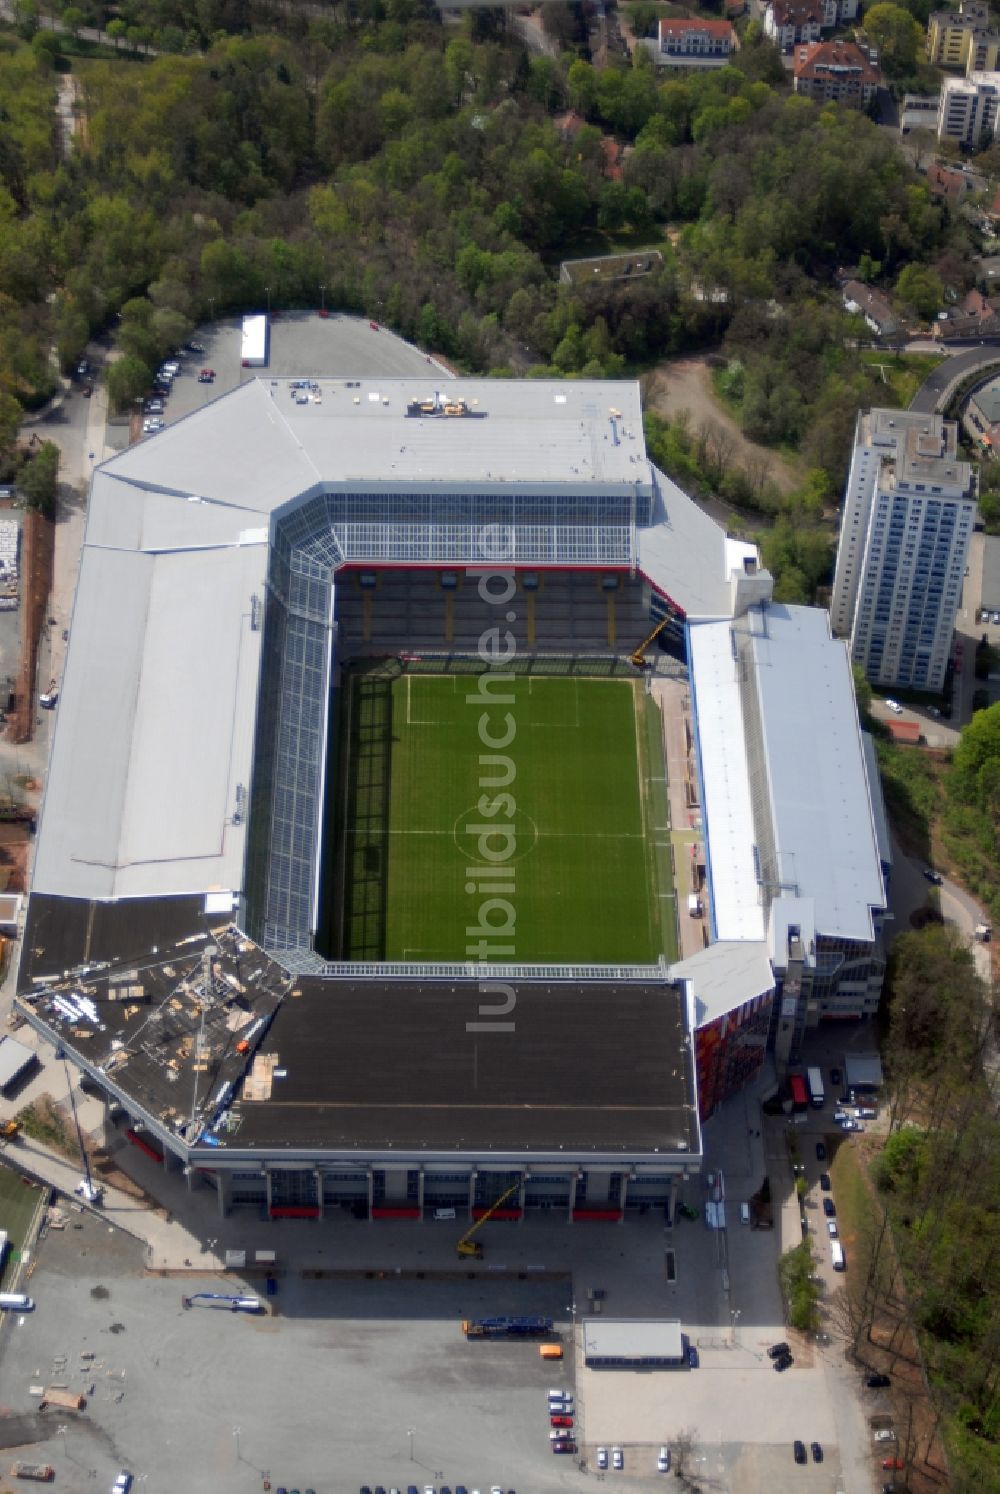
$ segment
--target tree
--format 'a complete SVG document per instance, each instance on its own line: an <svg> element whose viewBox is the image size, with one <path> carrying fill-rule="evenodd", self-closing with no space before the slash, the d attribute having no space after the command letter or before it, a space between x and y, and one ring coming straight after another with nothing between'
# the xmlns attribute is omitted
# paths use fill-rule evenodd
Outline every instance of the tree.
<svg viewBox="0 0 1000 1494"><path fill-rule="evenodd" d="M909 12L900 5L889 3L878 3L866 12L864 24L866 32L879 49L883 70L891 76L902 76L914 69L923 44L924 34L921 27Z"/></svg>
<svg viewBox="0 0 1000 1494"><path fill-rule="evenodd" d="M126 354L112 362L108 369L107 384L109 398L114 409L119 410L126 409L134 401L142 396L151 383L152 371L149 365L140 358L131 354Z"/></svg>
<svg viewBox="0 0 1000 1494"><path fill-rule="evenodd" d="M0 389L0 458L6 458L14 448L23 413L21 405L13 396Z"/></svg>
<svg viewBox="0 0 1000 1494"><path fill-rule="evenodd" d="M944 289L940 276L933 268L917 263L910 263L902 270L896 282L896 290L900 298L916 315L928 319L934 316L942 304Z"/></svg>
<svg viewBox="0 0 1000 1494"><path fill-rule="evenodd" d="M55 511L60 454L59 449L54 443L46 441L41 444L23 465L18 477L18 483L27 506L51 517Z"/></svg>

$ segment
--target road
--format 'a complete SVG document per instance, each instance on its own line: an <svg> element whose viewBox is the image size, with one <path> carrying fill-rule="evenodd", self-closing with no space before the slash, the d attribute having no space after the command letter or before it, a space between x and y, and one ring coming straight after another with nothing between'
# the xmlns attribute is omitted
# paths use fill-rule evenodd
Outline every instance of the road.
<svg viewBox="0 0 1000 1494"><path fill-rule="evenodd" d="M923 339L907 345L905 351L932 351L947 354L946 360L927 377L910 403L909 409L923 413L932 413L940 409L951 386L958 380L981 367L1000 362L1000 340L940 344Z"/></svg>

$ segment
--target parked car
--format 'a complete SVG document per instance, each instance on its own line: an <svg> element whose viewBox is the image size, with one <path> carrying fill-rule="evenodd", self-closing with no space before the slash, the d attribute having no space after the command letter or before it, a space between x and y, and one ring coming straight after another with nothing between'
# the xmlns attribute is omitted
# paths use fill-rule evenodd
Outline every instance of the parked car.
<svg viewBox="0 0 1000 1494"><path fill-rule="evenodd" d="M866 1376L864 1383L867 1388L888 1388L892 1382L887 1374L873 1373Z"/></svg>
<svg viewBox="0 0 1000 1494"><path fill-rule="evenodd" d="M165 404L163 399L159 397L153 397L146 400L145 405L146 414L160 414L164 412L165 408Z"/></svg>
<svg viewBox="0 0 1000 1494"><path fill-rule="evenodd" d="M206 368L202 368L198 375L198 382L207 383L213 382L216 376L214 369Z"/></svg>
<svg viewBox="0 0 1000 1494"><path fill-rule="evenodd" d="M773 1359L780 1358L790 1353L788 1342L782 1341L769 1347L767 1351L768 1356Z"/></svg>
<svg viewBox="0 0 1000 1494"><path fill-rule="evenodd" d="M830 1175L827 1173L822 1173L819 1179L821 1190L828 1193L831 1189L831 1184Z"/></svg>
<svg viewBox="0 0 1000 1494"><path fill-rule="evenodd" d="M836 1216L836 1207L832 1198L825 1198L822 1200L824 1213L829 1220Z"/></svg>
<svg viewBox="0 0 1000 1494"><path fill-rule="evenodd" d="M933 885L939 886L943 884L943 876L932 868L924 868L923 875L927 881Z"/></svg>
<svg viewBox="0 0 1000 1494"><path fill-rule="evenodd" d="M856 1119L864 1120L865 1119L876 1119L878 1113L876 1107L871 1105L860 1105L855 1108L854 1115Z"/></svg>
<svg viewBox="0 0 1000 1494"><path fill-rule="evenodd" d="M575 1441L563 1441L552 1444L552 1452L558 1454L575 1454L577 1450L577 1446Z"/></svg>
<svg viewBox="0 0 1000 1494"><path fill-rule="evenodd" d="M884 703L887 708L895 714L902 714L903 708L898 702L890 698L886 698Z"/></svg>
<svg viewBox="0 0 1000 1494"><path fill-rule="evenodd" d="M573 1425L573 1416L564 1414L550 1415L550 1427L564 1427L571 1428Z"/></svg>
<svg viewBox="0 0 1000 1494"><path fill-rule="evenodd" d="M693 1344L689 1344L687 1351L688 1365L690 1369L697 1369L700 1364L700 1360L698 1350Z"/></svg>
<svg viewBox="0 0 1000 1494"><path fill-rule="evenodd" d="M823 1460L823 1451L822 1447L816 1440L810 1444L813 1461L820 1464Z"/></svg>
<svg viewBox="0 0 1000 1494"><path fill-rule="evenodd" d="M77 377L82 378L86 377L90 371L89 361L85 358L80 360L76 368L76 373Z"/></svg>
<svg viewBox="0 0 1000 1494"><path fill-rule="evenodd" d="M133 1475L129 1470L122 1469L118 1474L112 1486L112 1494L128 1494L133 1482Z"/></svg>
<svg viewBox="0 0 1000 1494"><path fill-rule="evenodd" d="M891 1442L895 1442L897 1439L894 1429L882 1428L875 1431L874 1435L874 1439L876 1443Z"/></svg>
<svg viewBox="0 0 1000 1494"><path fill-rule="evenodd" d="M797 1464L805 1464L807 1461L807 1455L805 1445L801 1440L796 1439L793 1444L793 1449L794 1459Z"/></svg>
<svg viewBox="0 0 1000 1494"><path fill-rule="evenodd" d="M93 393L93 384L89 382L83 385L81 391L83 398L90 398Z"/></svg>
<svg viewBox="0 0 1000 1494"><path fill-rule="evenodd" d="M830 1218L827 1221L827 1232L830 1238L838 1238L838 1228L836 1219Z"/></svg>
<svg viewBox="0 0 1000 1494"><path fill-rule="evenodd" d="M573 1436L573 1431L561 1428L550 1429L549 1438L551 1442L565 1440Z"/></svg>
<svg viewBox="0 0 1000 1494"><path fill-rule="evenodd" d="M624 1465L623 1450L619 1445L612 1448L612 1465L615 1470L622 1470Z"/></svg>
<svg viewBox="0 0 1000 1494"><path fill-rule="evenodd" d="M185 345L184 352L191 354L204 354L206 350L204 346L198 342L192 341Z"/></svg>
<svg viewBox="0 0 1000 1494"><path fill-rule="evenodd" d="M847 1117L839 1123L845 1132L860 1132L864 1129L863 1124L849 1117Z"/></svg>
<svg viewBox="0 0 1000 1494"><path fill-rule="evenodd" d="M904 1470L906 1465L903 1460L896 1458L887 1458L882 1461L881 1466L883 1470Z"/></svg>
<svg viewBox="0 0 1000 1494"><path fill-rule="evenodd" d="M827 1155L825 1146L823 1142L817 1142L815 1148L816 1158L821 1161L825 1160Z"/></svg>
<svg viewBox="0 0 1000 1494"><path fill-rule="evenodd" d="M164 428L164 424L163 420L157 417L150 417L144 420L142 429L144 434L152 434L156 433Z"/></svg>
<svg viewBox="0 0 1000 1494"><path fill-rule="evenodd" d="M608 1465L608 1452L606 1447L597 1447L597 1465L599 1469L607 1469Z"/></svg>
<svg viewBox="0 0 1000 1494"><path fill-rule="evenodd" d="M671 1456L669 1446L665 1445L660 1447L657 1462L657 1471L662 1472L669 1472L671 1464Z"/></svg>

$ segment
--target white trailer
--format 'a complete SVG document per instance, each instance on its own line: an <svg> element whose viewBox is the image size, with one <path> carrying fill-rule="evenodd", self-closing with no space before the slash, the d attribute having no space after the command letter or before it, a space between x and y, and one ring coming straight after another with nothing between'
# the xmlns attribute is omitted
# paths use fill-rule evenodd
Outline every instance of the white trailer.
<svg viewBox="0 0 1000 1494"><path fill-rule="evenodd" d="M268 317L263 314L244 316L242 323L241 364L246 367L265 367L268 361Z"/></svg>

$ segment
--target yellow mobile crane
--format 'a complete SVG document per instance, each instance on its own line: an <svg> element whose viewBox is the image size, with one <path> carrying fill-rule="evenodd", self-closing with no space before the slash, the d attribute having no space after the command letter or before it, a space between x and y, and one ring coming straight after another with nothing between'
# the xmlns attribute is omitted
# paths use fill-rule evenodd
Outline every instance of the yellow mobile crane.
<svg viewBox="0 0 1000 1494"><path fill-rule="evenodd" d="M649 634L630 656L630 663L637 668L647 667L645 657L647 650L669 624L670 618L662 618Z"/></svg>
<svg viewBox="0 0 1000 1494"><path fill-rule="evenodd" d="M472 1238L477 1232L514 1193L518 1192L520 1185L520 1179L504 1191L457 1243L456 1249L459 1256L465 1258L481 1259L483 1255L483 1245Z"/></svg>

